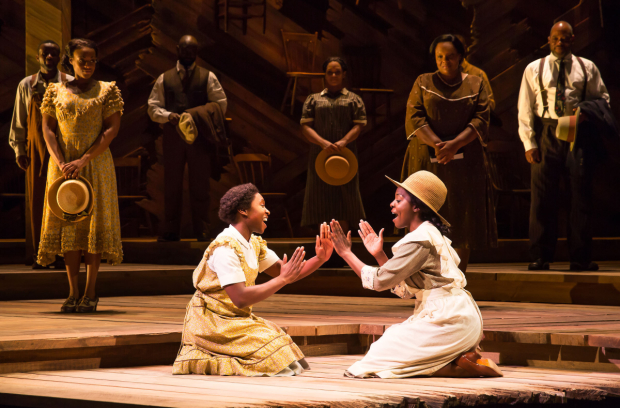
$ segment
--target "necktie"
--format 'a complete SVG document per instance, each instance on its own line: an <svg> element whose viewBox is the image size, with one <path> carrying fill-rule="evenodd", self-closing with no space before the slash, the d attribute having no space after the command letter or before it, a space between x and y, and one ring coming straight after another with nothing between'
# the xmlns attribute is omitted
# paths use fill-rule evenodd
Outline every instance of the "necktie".
<svg viewBox="0 0 620 408"><path fill-rule="evenodd" d="M560 60L559 67L559 71L556 90L555 107L555 111L558 117L562 117L564 115L566 98L565 91L566 73L564 60Z"/></svg>

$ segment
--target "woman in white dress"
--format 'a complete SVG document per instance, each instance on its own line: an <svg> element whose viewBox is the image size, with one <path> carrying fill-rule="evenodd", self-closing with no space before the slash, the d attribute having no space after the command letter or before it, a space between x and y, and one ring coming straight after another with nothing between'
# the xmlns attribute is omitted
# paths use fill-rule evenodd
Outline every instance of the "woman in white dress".
<svg viewBox="0 0 620 408"><path fill-rule="evenodd" d="M394 257L389 260L383 250L383 228L378 236L367 222L361 221L359 232L367 249L377 260L379 267L365 265L351 252L351 231L346 236L337 220L331 223L331 237L336 251L360 277L365 288L378 291L390 289L401 298L416 298L416 305L412 316L403 323L391 326L370 348L365 357L351 366L344 375L354 377L400 378L424 375L444 377L498 377L503 375L500 369L491 361L480 356L478 346L483 336L481 314L471 295L463 289L467 283L465 277L458 267L460 260L446 235L449 225L438 213L446 198L447 190L442 181L429 171L418 171L407 178L402 184L390 179L397 187L394 201L389 205L395 217L393 221L397 228L409 228L410 232L393 246Z"/></svg>

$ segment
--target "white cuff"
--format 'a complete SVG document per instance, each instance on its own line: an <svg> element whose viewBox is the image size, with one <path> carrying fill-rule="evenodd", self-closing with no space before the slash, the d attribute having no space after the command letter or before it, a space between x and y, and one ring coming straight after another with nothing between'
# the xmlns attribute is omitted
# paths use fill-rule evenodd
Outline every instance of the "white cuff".
<svg viewBox="0 0 620 408"><path fill-rule="evenodd" d="M366 265L362 268L361 273L361 278L363 287L366 289L374 290L374 280L377 273L378 268Z"/></svg>
<svg viewBox="0 0 620 408"><path fill-rule="evenodd" d="M530 137L532 138L522 140L524 145L524 148L526 152L534 148L538 148L537 144L534 137Z"/></svg>

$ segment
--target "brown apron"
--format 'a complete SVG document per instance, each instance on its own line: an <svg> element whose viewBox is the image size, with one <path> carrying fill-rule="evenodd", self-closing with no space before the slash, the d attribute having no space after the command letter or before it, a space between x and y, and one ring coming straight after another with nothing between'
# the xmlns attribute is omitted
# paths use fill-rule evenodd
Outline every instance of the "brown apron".
<svg viewBox="0 0 620 408"><path fill-rule="evenodd" d="M36 259L40 238L46 188L46 184L49 155L42 131L42 116L40 110L43 94L37 93L36 73L31 78L32 95L29 106L27 132L27 153L30 160L29 166L26 172L26 198L25 202L26 216L26 256L28 261ZM61 81L66 81L66 75L61 72Z"/></svg>

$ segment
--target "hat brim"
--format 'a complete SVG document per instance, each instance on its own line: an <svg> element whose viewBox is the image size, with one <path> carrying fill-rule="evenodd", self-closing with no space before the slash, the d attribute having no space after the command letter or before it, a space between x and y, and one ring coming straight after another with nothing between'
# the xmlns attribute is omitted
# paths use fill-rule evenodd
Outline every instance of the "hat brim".
<svg viewBox="0 0 620 408"><path fill-rule="evenodd" d="M345 147L338 152L323 150L317 156L315 163L315 169L319 177L326 183L330 185L337 186L343 185L349 183L354 178L358 171L358 163L357 158L351 150ZM349 163L349 170L345 176L341 178L335 178L329 175L326 170L325 165L328 158L337 155L344 157Z"/></svg>
<svg viewBox="0 0 620 408"><path fill-rule="evenodd" d="M428 202L420 197L413 191L412 191L404 185L394 180L387 176L385 177L398 187L400 187L404 189L413 195L425 204L439 217L443 224L449 227L451 226L449 222L436 211L434 210Z"/></svg>
<svg viewBox="0 0 620 408"><path fill-rule="evenodd" d="M63 182L67 180L62 175L51 184L47 191L47 202L50 209L55 216L63 221L74 222L78 222L84 220L90 216L94 208L94 191L90 182L85 178L81 176L78 177L79 180L85 183L89 191L89 203L84 211L87 215L78 216L75 219L67 220L65 216L66 213L61 209L58 203L57 198L58 189Z"/></svg>

